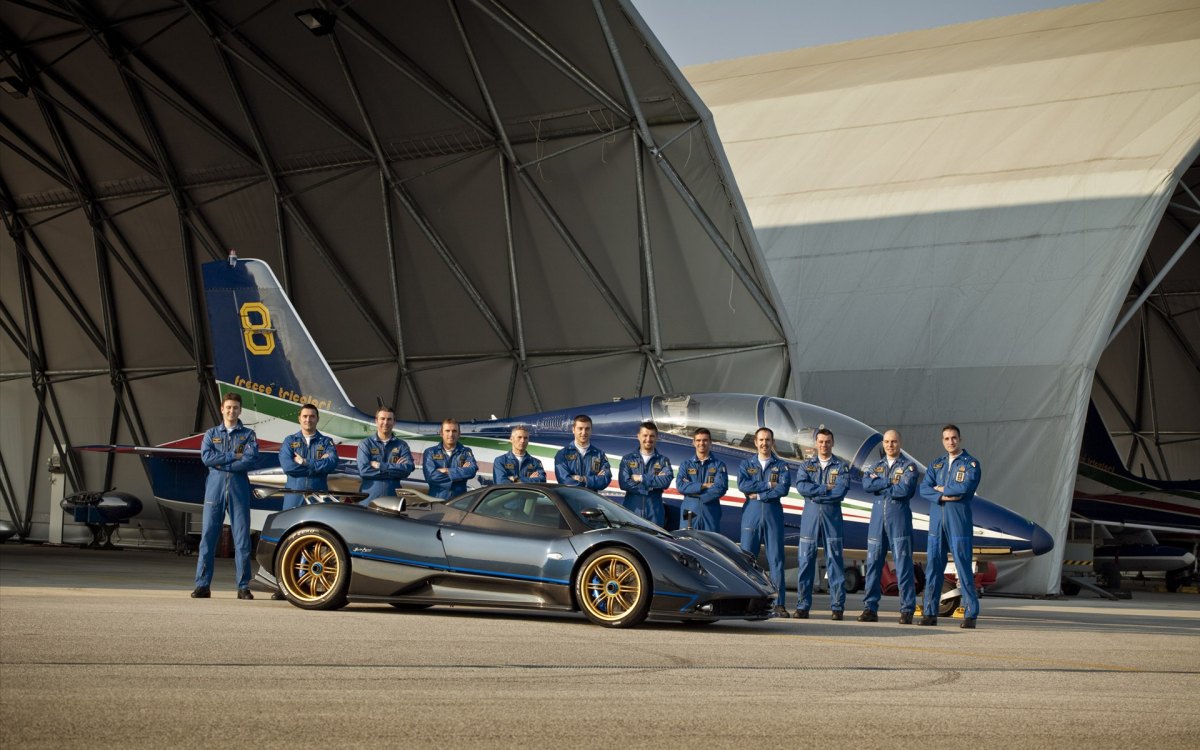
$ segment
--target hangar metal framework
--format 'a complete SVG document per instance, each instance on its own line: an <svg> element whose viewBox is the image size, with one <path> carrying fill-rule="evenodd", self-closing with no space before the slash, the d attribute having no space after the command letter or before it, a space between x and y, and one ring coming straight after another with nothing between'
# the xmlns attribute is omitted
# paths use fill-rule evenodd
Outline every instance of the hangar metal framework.
<svg viewBox="0 0 1200 750"><path fill-rule="evenodd" d="M734 390L784 394L790 389L789 334L709 115L627 0L262 1L202 0L11 0L1 8L0 206L7 234L0 242L0 386L6 428L0 436L0 493L22 536L33 533L43 463L58 454L69 488L145 486L137 467L77 455L71 448L88 442L152 444L200 430L216 418L197 267L235 251L270 261L349 392L396 403L402 419L506 415L647 392Z"/></svg>
<svg viewBox="0 0 1200 750"><path fill-rule="evenodd" d="M1137 274L1119 318L1108 338L1106 348L1096 369L1092 398L1107 417L1106 423L1117 445L1124 448L1124 463L1143 476L1169 481L1195 478L1200 431L1179 422L1177 413L1179 384L1172 373L1181 369L1192 374L1188 388L1200 387L1200 256L1195 249L1200 233L1200 164L1193 161L1180 177Z"/></svg>

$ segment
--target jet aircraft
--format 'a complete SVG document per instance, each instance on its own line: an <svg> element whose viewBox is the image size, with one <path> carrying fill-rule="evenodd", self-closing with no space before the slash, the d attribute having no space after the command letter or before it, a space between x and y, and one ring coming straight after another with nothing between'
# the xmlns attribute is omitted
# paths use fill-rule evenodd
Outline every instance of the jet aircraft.
<svg viewBox="0 0 1200 750"><path fill-rule="evenodd" d="M1200 479L1165 481L1134 475L1124 464L1094 403L1089 403L1073 500L1072 511L1078 518L1109 527L1113 530L1148 530L1176 536L1200 536Z"/></svg>
<svg viewBox="0 0 1200 750"><path fill-rule="evenodd" d="M1119 573L1164 572L1168 590L1173 591L1196 573L1196 555L1184 547L1160 544L1159 536L1194 547L1200 539L1200 479L1166 481L1135 475L1125 465L1095 404L1089 403L1072 506L1072 521L1092 525L1100 545L1094 550L1093 568L1111 588L1119 587Z"/></svg>
<svg viewBox="0 0 1200 750"><path fill-rule="evenodd" d="M556 451L572 441L573 416L586 412L593 420L592 443L605 451L613 468L613 484L603 493L618 500L624 494L616 488L617 461L634 447L639 424L650 419L659 427L658 451L669 457L674 467L693 454L692 437L698 427L711 430L714 453L730 471L729 491L722 500L722 533L738 542L744 497L735 483L740 462L754 455L753 436L760 425L774 429L777 453L794 466L815 452L815 432L823 426L835 433L836 453L856 466L843 506L846 560L865 560L872 496L862 490L860 467L882 455L880 432L843 414L806 403L764 395L717 393L695 393L642 397L505 418L460 422L462 442L471 447L480 465L478 482L491 478L491 462L510 449L508 439L512 426L525 425L531 434L528 449L554 478L553 461ZM303 403L315 403L322 413L320 430L338 443L339 472L330 478L330 492L354 492L359 484L354 460L358 441L375 432L373 416L354 407L268 265L255 259L233 259L203 264L203 277L214 355L214 374L222 395L235 392L243 398L242 422L256 431L260 447L260 469L252 473L251 482L267 489L281 485L277 454L280 442L297 429L297 415ZM90 448L135 453L142 456L156 499L168 507L194 513L201 507L206 470L198 460L201 434L154 447L94 446ZM1038 525L977 495L973 503L975 561L1002 560L1045 553L1053 547L1052 537ZM395 434L407 441L419 466L422 450L439 442L440 423L396 422ZM804 500L794 491L784 500L786 541L794 558ZM923 561L928 527L928 503L918 495L912 501L916 558ZM252 529L259 530L268 515L281 509L280 494L267 490L252 500ZM668 528L679 528L681 497L672 484L664 494ZM421 488L419 467L408 482Z"/></svg>

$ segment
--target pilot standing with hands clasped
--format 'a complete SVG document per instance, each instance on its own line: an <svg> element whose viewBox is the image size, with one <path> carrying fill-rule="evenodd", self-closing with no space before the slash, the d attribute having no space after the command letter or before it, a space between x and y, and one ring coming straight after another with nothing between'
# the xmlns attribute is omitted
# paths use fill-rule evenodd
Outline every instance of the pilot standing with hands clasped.
<svg viewBox="0 0 1200 750"><path fill-rule="evenodd" d="M546 483L546 472L540 460L528 454L529 432L524 426L519 425L512 428L510 435L511 450L495 460L493 467L493 484L518 483Z"/></svg>
<svg viewBox="0 0 1200 750"><path fill-rule="evenodd" d="M890 545L895 563L900 599L900 624L912 624L916 604L912 548L912 517L910 502L916 491L920 476L915 463L901 453L901 436L897 430L888 430L882 437L885 458L863 467L862 489L875 495L868 531L868 540L864 608L858 618L859 622L876 622L881 593L881 576Z"/></svg>
<svg viewBox="0 0 1200 750"><path fill-rule="evenodd" d="M665 526L665 510L662 500L663 490L670 486L674 475L669 459L656 451L658 428L653 422L647 421L640 424L637 437L640 449L622 457L618 477L618 485L625 493L624 506L639 516L661 527Z"/></svg>
<svg viewBox="0 0 1200 750"><path fill-rule="evenodd" d="M360 503L365 505L377 497L394 494L400 483L414 471L415 465L409 445L403 440L393 435L393 428L395 423L394 410L387 406L381 406L375 414L376 434L365 438L359 443L357 454L357 466L362 481L360 491L366 494L366 498Z"/></svg>
<svg viewBox="0 0 1200 750"><path fill-rule="evenodd" d="M689 511L695 514L692 525L693 529L716 532L720 531L721 508L720 501L728 489L728 473L724 463L711 454L711 432L706 428L698 428L694 434L693 443L696 453L694 457L689 457L681 463L676 481L677 490L686 498L681 506L681 515Z"/></svg>
<svg viewBox="0 0 1200 750"><path fill-rule="evenodd" d="M478 469L477 462L470 448L458 442L460 431L458 420L448 418L443 420L441 428L441 444L426 449L423 454L423 474L429 486L431 496L443 499L451 499L466 492L467 481L476 476Z"/></svg>
<svg viewBox="0 0 1200 750"><path fill-rule="evenodd" d="M770 428L760 427L755 434L754 439L757 455L742 462L739 468L738 488L746 498L742 516L741 549L757 557L761 541L765 541L767 558L771 581L777 588L776 603L771 612L772 617L789 618L786 606L786 589L784 579L784 525L781 498L787 496L791 485L791 472L787 463L774 454L774 433Z"/></svg>
<svg viewBox="0 0 1200 750"><path fill-rule="evenodd" d="M942 441L947 453L930 463L920 488L921 495L930 503L926 583L924 591L923 615L918 624L924 626L936 626L948 549L953 555L965 610L961 628L975 629L979 610L979 602L975 587L972 566L973 516L970 503L982 478L979 461L960 447L960 429L951 423L942 428Z"/></svg>
<svg viewBox="0 0 1200 750"><path fill-rule="evenodd" d="M558 451L555 457L555 473L558 484L566 486L582 486L597 492L607 489L611 481L611 469L606 454L600 449L590 444L592 420L589 416L581 414L573 418L572 429L574 441Z"/></svg>
<svg viewBox="0 0 1200 750"><path fill-rule="evenodd" d="M254 431L244 426L239 419L242 409L242 399L237 393L227 393L221 404L222 423L208 430L201 440L201 458L208 471L205 488L201 536L192 598L211 598L210 587L213 574L217 542L227 511L230 518L235 554L238 599L253 600L253 595L248 587L251 573L250 550L250 522L249 501L251 489L247 473L255 464L258 454L258 447Z"/></svg>
<svg viewBox="0 0 1200 750"><path fill-rule="evenodd" d="M823 535L830 594L831 620L842 620L845 602L845 575L843 557L843 527L841 503L849 489L850 465L833 454L834 437L831 431L823 427L817 430L815 439L817 455L804 461L797 470L796 490L806 499L801 521L798 557L799 567L797 589L798 602L795 617L804 619L808 617L816 568L816 552Z"/></svg>

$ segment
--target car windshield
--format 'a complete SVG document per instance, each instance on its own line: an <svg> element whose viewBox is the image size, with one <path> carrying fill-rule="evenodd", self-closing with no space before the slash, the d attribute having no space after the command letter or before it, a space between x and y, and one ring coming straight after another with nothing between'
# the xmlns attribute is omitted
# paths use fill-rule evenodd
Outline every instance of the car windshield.
<svg viewBox="0 0 1200 750"><path fill-rule="evenodd" d="M613 526L627 526L638 527L653 533L667 533L664 529L634 514L622 506L611 500L584 488L559 486L556 491L581 521L590 527L598 529ZM603 514L603 518L588 518L583 515L583 511L592 508L599 508Z"/></svg>
<svg viewBox="0 0 1200 750"><path fill-rule="evenodd" d="M655 397L651 404L652 416L660 431L690 439L699 427L711 430L713 443L751 453L755 452L754 433L762 425L774 431L776 453L783 459L798 461L815 455L815 437L817 430L823 427L833 432L835 441L834 452L857 465L874 451L882 437L876 430L843 414L806 403L780 398L747 394L689 394L691 395Z"/></svg>

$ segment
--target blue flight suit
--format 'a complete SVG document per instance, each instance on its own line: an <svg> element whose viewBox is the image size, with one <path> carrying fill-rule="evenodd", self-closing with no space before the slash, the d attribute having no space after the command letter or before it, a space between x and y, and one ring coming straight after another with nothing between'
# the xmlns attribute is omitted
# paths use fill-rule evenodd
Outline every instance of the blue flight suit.
<svg viewBox="0 0 1200 750"><path fill-rule="evenodd" d="M930 502L926 581L923 610L924 616L936 616L944 583L944 573L947 562L947 550L953 554L964 606L964 616L969 619L978 618L979 602L974 583L972 568L974 525L970 501L974 496L981 478L981 467L978 461L964 450L952 462L945 453L929 465L920 488L921 496ZM962 498L956 501L942 501L942 496ZM945 491L938 493L936 486L942 486Z"/></svg>
<svg viewBox="0 0 1200 750"><path fill-rule="evenodd" d="M868 531L868 550L864 602L864 608L877 613L881 595L881 575L890 545L897 573L900 598L900 612L910 614L915 611L915 589L912 550L912 517L910 501L916 492L920 479L920 474L915 463L901 453L889 469L886 458L864 467L862 484L865 491L875 495Z"/></svg>
<svg viewBox="0 0 1200 750"><path fill-rule="evenodd" d="M805 499L805 506L802 514L798 554L797 609L810 610L815 573L817 549L823 535L830 594L831 611L843 611L845 603L845 576L843 556L843 525L841 503L849 488L850 464L833 454L824 470L816 457L807 459L798 467L795 488Z"/></svg>
<svg viewBox="0 0 1200 750"><path fill-rule="evenodd" d="M287 478L284 489L302 490L308 493L328 490L327 476L337 469L338 457L336 447L333 440L317 431L307 444L301 431L285 437L279 448L279 462ZM284 494L283 511L303 505L303 494L297 493ZM306 460L304 464L298 464L293 456L298 453Z"/></svg>
<svg viewBox="0 0 1200 750"><path fill-rule="evenodd" d="M690 510L695 514L691 525L693 529L716 532L720 531L721 508L720 501L728 490L728 474L725 464L711 454L702 462L695 456L690 457L681 463L676 481L676 489L686 498L681 506L681 523L683 513ZM707 490L701 486L706 483L712 484Z"/></svg>
<svg viewBox="0 0 1200 750"><path fill-rule="evenodd" d="M255 464L258 454L258 447L254 431L243 426L239 419L232 431L227 431L223 424L209 429L202 438L201 457L203 464L210 469L205 484L205 497L195 579L195 587L209 587L212 579L217 544L226 513L229 514L234 545L237 589L247 588L251 577L250 546L250 512L249 505L251 489L247 473Z"/></svg>
<svg viewBox="0 0 1200 750"><path fill-rule="evenodd" d="M670 486L674 475L669 459L656 451L647 459L638 450L622 456L618 474L618 486L626 493L623 505L637 515L661 527L666 523L664 506L662 500L663 490ZM632 479L634 474L641 474L642 480L636 482Z"/></svg>
<svg viewBox="0 0 1200 750"><path fill-rule="evenodd" d="M738 479L738 490L747 497L743 508L740 547L757 558L761 541L765 541L767 559L771 579L778 589L776 606L785 607L786 591L784 580L784 525L781 498L787 496L791 486L791 470L785 461L773 455L764 468L756 455L740 463ZM756 495L755 499L750 499L749 495Z"/></svg>
<svg viewBox="0 0 1200 750"><path fill-rule="evenodd" d="M390 437L385 441L379 439L377 435L372 435L360 441L357 452L357 466L361 480L360 491L368 495L360 504L367 504L373 499L386 495L393 495L401 482L414 471L415 465L409 445L403 440L396 437ZM379 462L379 468L375 468L370 465L372 461Z"/></svg>
<svg viewBox="0 0 1200 750"><path fill-rule="evenodd" d="M476 476L478 469L477 462L470 448L461 443L457 443L453 451L449 451L441 444L427 448L423 454L423 472L429 487L431 496L443 499L451 499L466 492L468 480ZM440 468L450 469L448 474L436 470Z"/></svg>
<svg viewBox="0 0 1200 750"><path fill-rule="evenodd" d="M590 445L582 455L573 442L558 451L555 457L555 473L558 484L566 486L583 486L594 491L599 492L607 488L611 482L611 468L605 453L594 445ZM584 481L580 482L573 479L574 474L584 477Z"/></svg>
<svg viewBox="0 0 1200 750"><path fill-rule="evenodd" d="M495 460L493 464L493 480L495 484L516 483L546 483L547 479L545 470L540 460L527 453L521 457L517 457L514 452L510 451Z"/></svg>

